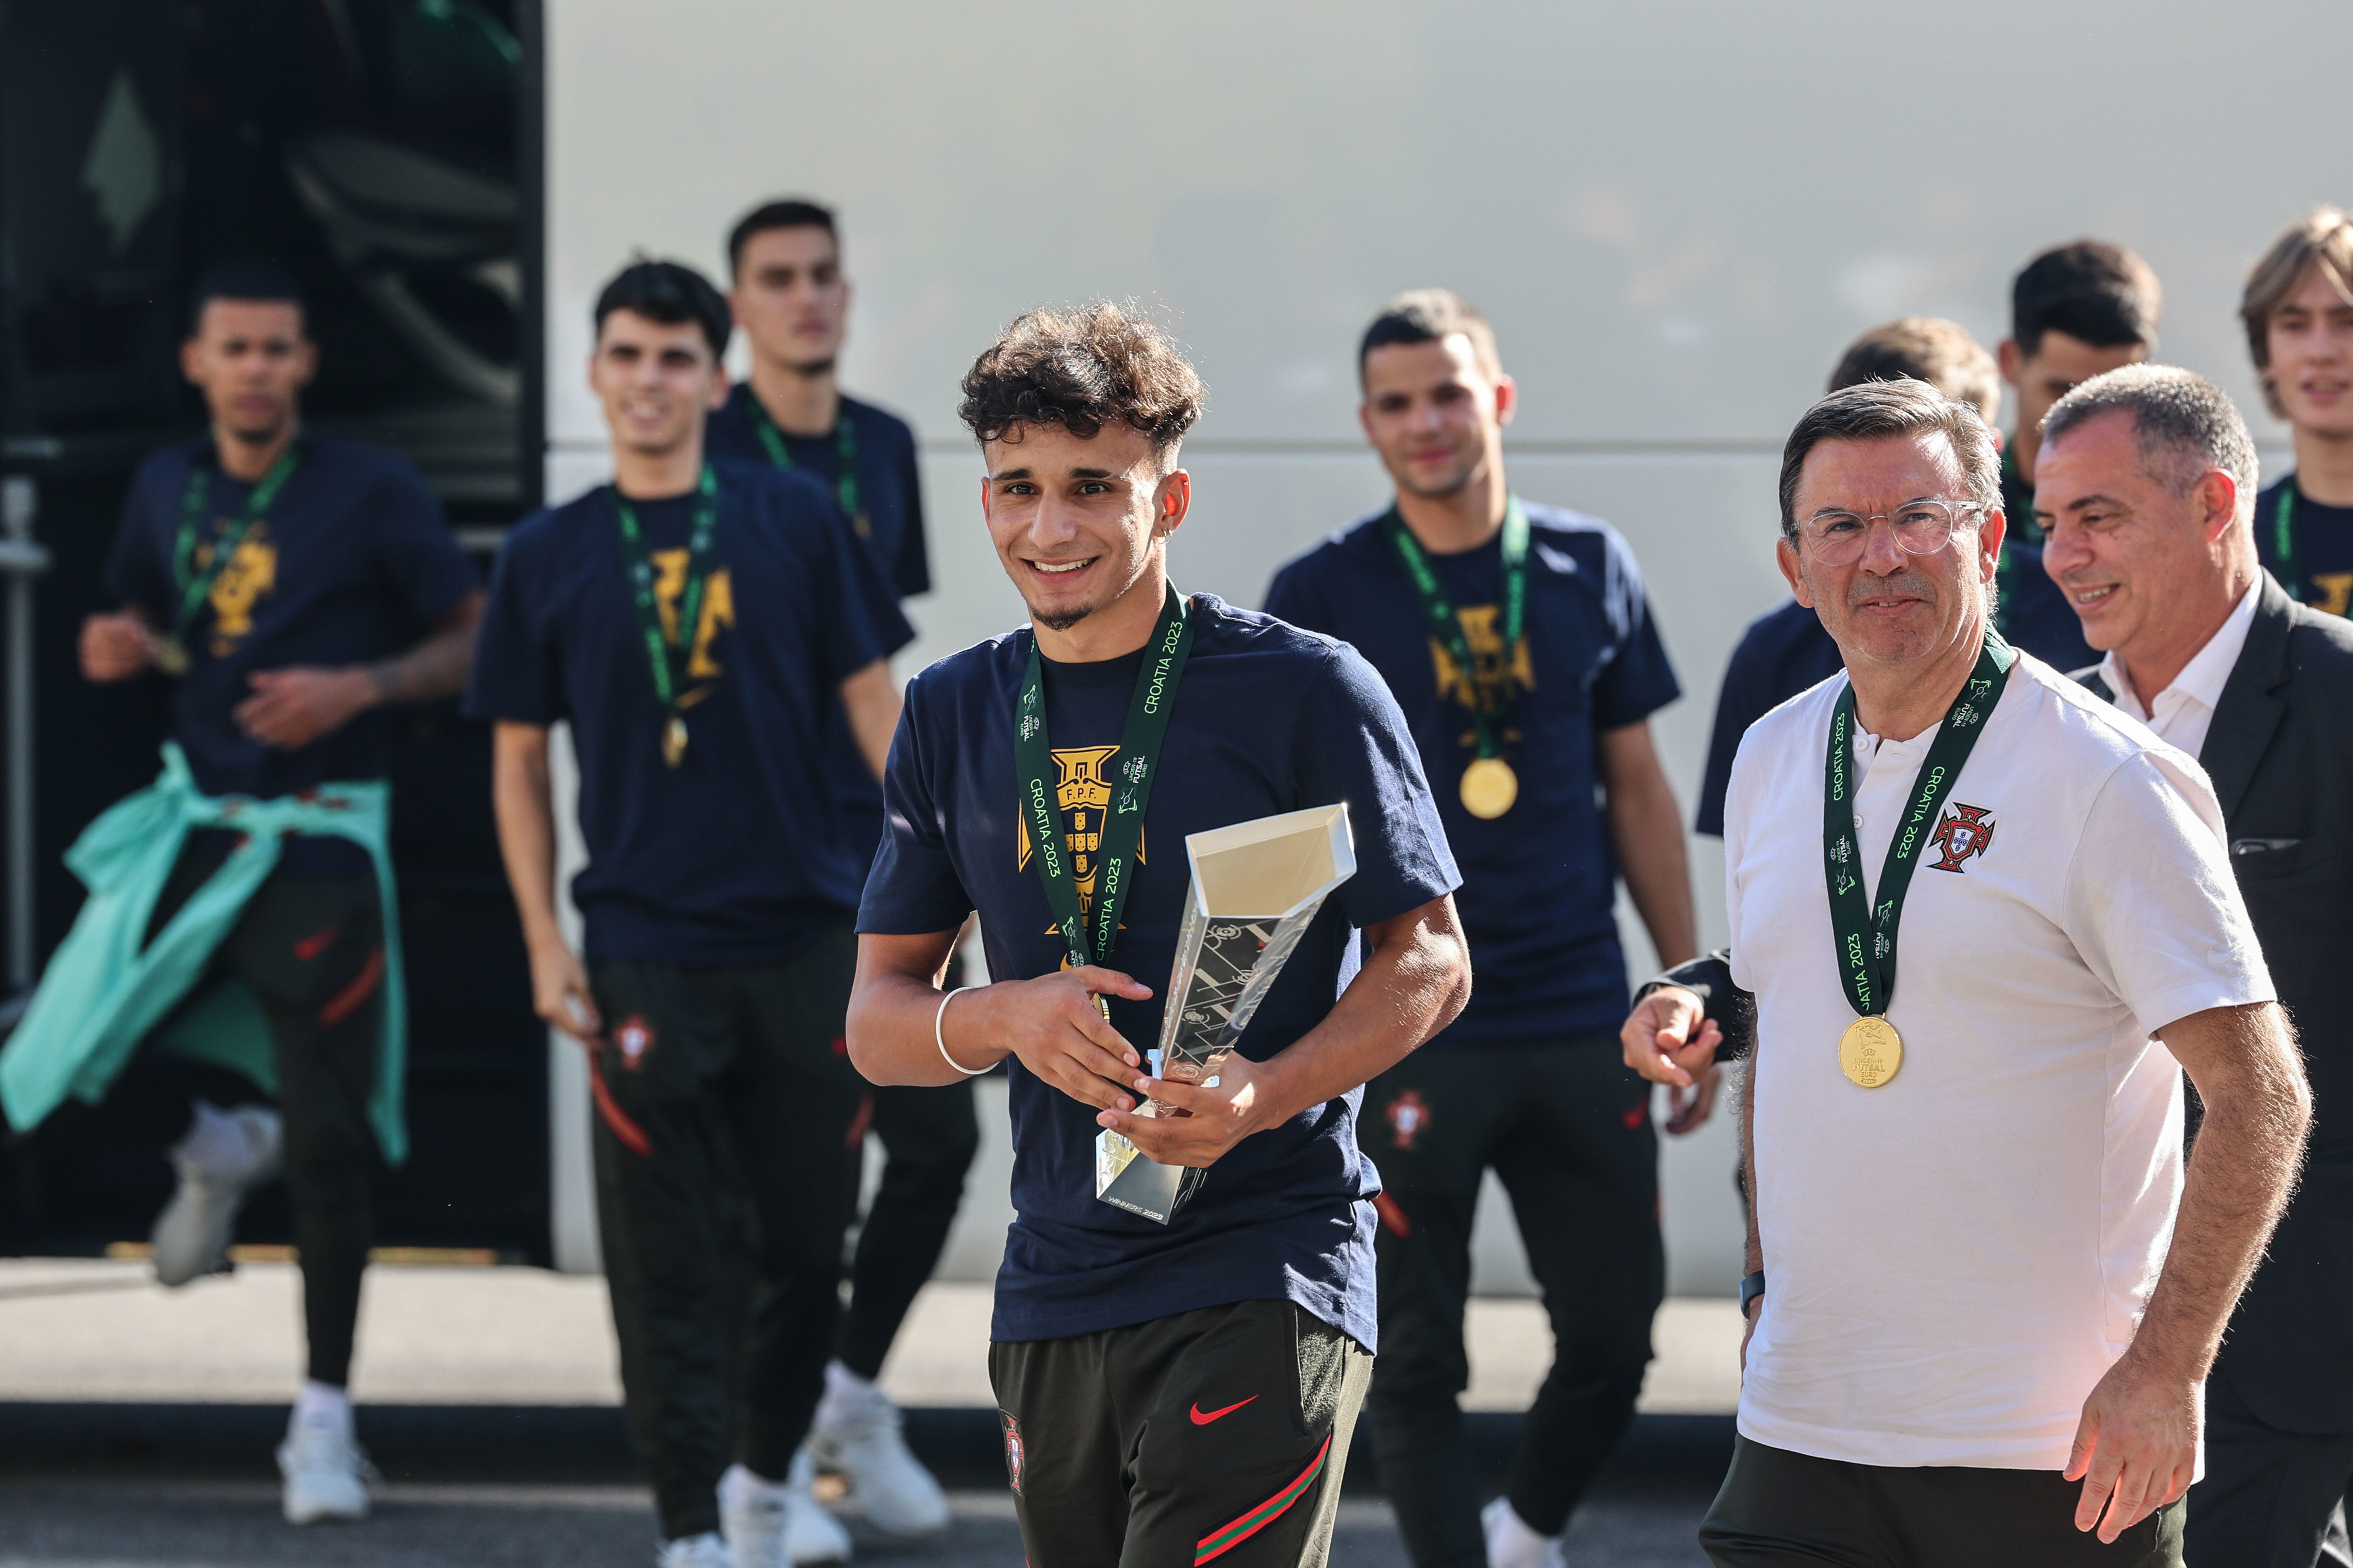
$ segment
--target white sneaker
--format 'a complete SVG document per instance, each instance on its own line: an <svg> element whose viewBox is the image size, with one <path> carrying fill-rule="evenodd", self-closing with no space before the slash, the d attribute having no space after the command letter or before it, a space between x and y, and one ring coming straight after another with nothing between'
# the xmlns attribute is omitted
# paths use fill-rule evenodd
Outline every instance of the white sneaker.
<svg viewBox="0 0 2353 1568"><path fill-rule="evenodd" d="M202 1100L195 1102L195 1121L186 1136L167 1153L180 1178L177 1189L157 1219L152 1235L156 1277L166 1287L179 1287L203 1275L228 1271L227 1251L237 1214L250 1191L277 1175L282 1163L282 1121L277 1111L257 1105L224 1111Z"/></svg>
<svg viewBox="0 0 2353 1568"><path fill-rule="evenodd" d="M304 1524L328 1521L358 1521L369 1516L371 1483L377 1476L365 1453L353 1437L347 1419L296 1418L275 1454L284 1479L282 1501L284 1518L290 1523Z"/></svg>
<svg viewBox="0 0 2353 1568"><path fill-rule="evenodd" d="M696 1536L678 1538L665 1542L658 1557L658 1568L731 1568L727 1548L722 1536L716 1532L706 1532Z"/></svg>
<svg viewBox="0 0 2353 1568"><path fill-rule="evenodd" d="M1498 1496L1482 1510L1489 1568L1566 1568L1561 1538L1542 1536L1520 1519L1506 1497Z"/></svg>
<svg viewBox="0 0 2353 1568"><path fill-rule="evenodd" d="M900 1410L881 1390L835 1363L828 1368L828 1392L818 1409L806 1449L821 1463L846 1475L851 1484L851 1502L876 1529L901 1538L931 1535L945 1530L951 1518L947 1501L937 1481L904 1445Z"/></svg>
<svg viewBox="0 0 2353 1568"><path fill-rule="evenodd" d="M844 1527L818 1501L813 1493L814 1468L803 1455L797 1456L786 1481L777 1482L758 1478L740 1464L730 1467L719 1487L720 1510L732 1568L787 1568L788 1564L849 1562L852 1542Z"/></svg>

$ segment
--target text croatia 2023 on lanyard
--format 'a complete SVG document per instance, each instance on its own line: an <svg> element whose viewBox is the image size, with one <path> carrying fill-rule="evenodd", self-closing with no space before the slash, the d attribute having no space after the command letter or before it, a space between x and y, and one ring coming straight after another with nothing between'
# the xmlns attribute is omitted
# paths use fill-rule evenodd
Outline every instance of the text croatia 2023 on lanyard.
<svg viewBox="0 0 2353 1568"><path fill-rule="evenodd" d="M1915 778L1905 816L1889 845L1873 902L1863 888L1853 800L1860 780L1854 754L1855 700L1851 681L1841 694L1831 718L1827 749L1823 835L1826 879L1842 987L1859 1018L1843 1032L1839 1049L1841 1068L1852 1082L1866 1089L1881 1087L1897 1074L1904 1052L1900 1036L1886 1017L1895 984L1898 931L1909 884L1939 813L2000 697L2016 654L1989 625L1971 674L1951 705Z"/></svg>
<svg viewBox="0 0 2353 1568"><path fill-rule="evenodd" d="M194 562L210 502L212 467L200 460L193 464L185 485L174 555L174 582L181 595L171 628L155 641L153 660L160 672L174 678L185 676L193 663L185 640L206 601L238 548L259 523L293 473L299 461L299 439L290 444L249 493L244 508L213 542L211 556L200 572Z"/></svg>
<svg viewBox="0 0 2353 1568"><path fill-rule="evenodd" d="M1139 669L1121 737L1113 795L1102 824L1092 918L1083 910L1056 805L1054 766L1045 713L1043 668L1033 634L1027 671L1016 702L1015 746L1020 794L1019 814L1032 844L1033 860L1073 968L1107 963L1118 938L1120 914L1132 881L1146 810L1181 674L1189 653L1192 631L1186 600L1171 585ZM1107 1016L1107 1004L1098 994L1096 1007Z"/></svg>
<svg viewBox="0 0 2353 1568"><path fill-rule="evenodd" d="M666 713L660 750L666 764L675 769L682 764L690 740L681 700L707 583L712 570L718 507L715 474L707 461L701 469L691 522L686 571L677 606L675 638L666 636L660 619L654 567L633 508L615 487L613 496L640 638L648 654L655 692Z"/></svg>

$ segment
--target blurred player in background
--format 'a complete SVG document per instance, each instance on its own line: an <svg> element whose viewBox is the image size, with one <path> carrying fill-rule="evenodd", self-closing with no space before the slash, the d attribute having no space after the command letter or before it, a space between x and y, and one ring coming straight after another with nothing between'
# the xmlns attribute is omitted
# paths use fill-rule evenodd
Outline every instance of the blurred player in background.
<svg viewBox="0 0 2353 1568"><path fill-rule="evenodd" d="M1267 595L1267 613L1354 645L1380 672L1406 713L1464 879L1458 899L1478 978L1469 1007L1444 1032L1368 1086L1368 1147L1383 1173L1378 1247L1383 1345L1369 1401L1380 1471L1417 1568L1537 1568L1556 1558L1568 1517L1630 1421L1651 1352L1650 1330L1664 1288L1650 1087L1626 1066L1614 1037L1628 989L1613 908L1620 875L1661 954L1696 952L1680 814L1651 738L1650 715L1680 696L1630 548L1606 522L1511 494L1500 447L1517 399L1487 321L1458 295L1432 288L1393 298L1365 331L1359 353L1363 427L1396 486L1394 500L1281 569ZM1470 1376L1463 1331L1476 1203L1491 1167L1505 1187L1555 1333L1556 1360L1529 1412L1508 1489L1482 1513L1458 1402ZM1675 1110L1669 1130L1686 1132L1706 1119L1715 1088L1712 1075Z"/></svg>
<svg viewBox="0 0 2353 1568"><path fill-rule="evenodd" d="M768 202L742 217L729 236L732 310L751 348L751 373L711 417L706 437L712 455L804 471L830 487L856 532L902 600L930 590L914 435L904 420L839 392L837 369L851 297L832 212L810 201ZM875 1384L897 1331L944 1250L979 1140L971 1083L964 1080L933 1088L892 1086L870 1090L867 1127L888 1154L879 1188L864 1218L850 1268L851 1291L810 1442L818 1459L850 1477L853 1501L874 1525L892 1534L920 1535L945 1528L948 1505L934 1479L905 1447L898 1409ZM882 797L877 781L845 738L837 714L830 748L838 811L868 859L882 830Z"/></svg>
<svg viewBox="0 0 2353 1568"><path fill-rule="evenodd" d="M2353 218L2336 209L2321 208L2278 237L2246 281L2241 313L2269 409L2291 426L2295 467L2261 493L2255 510L2255 540L2263 563L2293 597L2331 615L2345 616L2353 608Z"/></svg>
<svg viewBox="0 0 2353 1568"><path fill-rule="evenodd" d="M495 725L494 795L502 852L525 931L537 1013L589 1051L600 1231L633 1436L652 1474L667 1568L766 1568L848 1558L848 1533L814 1499L804 1443L839 1319L839 1251L856 1196L855 1129L863 1090L842 1044L855 947L849 924L868 858L833 812L828 736L838 712L878 775L899 710L887 658L912 637L890 588L823 487L807 476L704 457L703 418L727 384L720 362L732 329L724 301L699 273L651 260L623 269L598 297L590 377L611 431L615 481L516 525L495 568L467 707ZM580 766L579 819L589 861L572 887L586 924L585 953L574 953L556 921L549 727L567 721ZM753 1242L751 1289L727 1291L723 1259L742 1237L747 1210Z"/></svg>

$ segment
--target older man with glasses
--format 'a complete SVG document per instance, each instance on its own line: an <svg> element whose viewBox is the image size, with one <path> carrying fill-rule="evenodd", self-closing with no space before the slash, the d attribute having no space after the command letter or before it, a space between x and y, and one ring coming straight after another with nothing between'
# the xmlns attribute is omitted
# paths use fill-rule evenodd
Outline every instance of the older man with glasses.
<svg viewBox="0 0 2353 1568"><path fill-rule="evenodd" d="M2285 1198L2309 1113L2309 1093L2230 865L2215 795L2192 760L1989 629L1988 604L2004 530L1995 446L1977 413L1915 383L1884 383L1834 393L1808 411L1784 448L1780 568L1839 644L1845 670L1753 726L1733 770L1725 833L1732 957L1705 988L1753 999L1753 1062L1742 1115L1752 1205L1738 1445L1700 1539L1717 1565L2179 1563L2183 1495L2198 1470L2200 1390L2224 1323ZM1645 994L1624 1031L1629 1063L1656 1081L1686 1083L1725 1037L1697 990L1670 984ZM2203 1097L2208 1118L2184 1175L2182 1068Z"/></svg>

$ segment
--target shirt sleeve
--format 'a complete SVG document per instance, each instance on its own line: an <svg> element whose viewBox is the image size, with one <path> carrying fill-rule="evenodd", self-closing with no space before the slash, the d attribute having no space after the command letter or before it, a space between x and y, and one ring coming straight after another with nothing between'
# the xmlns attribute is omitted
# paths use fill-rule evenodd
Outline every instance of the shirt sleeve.
<svg viewBox="0 0 2353 1568"><path fill-rule="evenodd" d="M819 581L825 589L817 595L816 664L828 685L837 684L911 643L914 632L899 607L898 595L871 551L858 538L829 496L817 500L823 539Z"/></svg>
<svg viewBox="0 0 2353 1568"><path fill-rule="evenodd" d="M1636 558L1626 542L1612 530L1608 533L1604 588L1606 608L1617 643L1615 654L1597 678L1592 693L1595 726L1605 731L1637 723L1680 697L1682 690L1657 629Z"/></svg>
<svg viewBox="0 0 2353 1568"><path fill-rule="evenodd" d="M1760 705L1764 658L1753 628L1736 647L1725 672L1715 713L1711 738L1694 817L1695 832L1724 837L1725 799L1733 766L1743 735L1769 705Z"/></svg>
<svg viewBox="0 0 2353 1568"><path fill-rule="evenodd" d="M372 509L378 564L387 588L417 622L429 626L481 585L474 567L459 544L439 503L420 475L404 466L386 475L376 487Z"/></svg>
<svg viewBox="0 0 2353 1568"><path fill-rule="evenodd" d="M1264 595L1263 613L1303 628L1335 636L1338 635L1322 596L1310 583L1303 560L1280 569Z"/></svg>
<svg viewBox="0 0 2353 1568"><path fill-rule="evenodd" d="M1403 713L1375 668L1349 646L1338 643L1302 698L1293 731L1294 775L1300 784L1300 809L1346 802L1358 868L1335 895L1353 926L1362 929L1407 912L1456 889L1461 879Z"/></svg>
<svg viewBox="0 0 2353 1568"><path fill-rule="evenodd" d="M920 935L957 929L975 907L949 857L944 815L935 797L929 760L944 738L929 734L931 706L924 679L919 676L907 689L900 723L890 748L883 778L884 828L863 891L856 925L859 932L875 934Z"/></svg>
<svg viewBox="0 0 2353 1568"><path fill-rule="evenodd" d="M501 550L492 570L463 704L465 713L474 720L550 725L567 717L560 645L554 634L554 619L533 569L528 539L520 527Z"/></svg>
<svg viewBox="0 0 2353 1568"><path fill-rule="evenodd" d="M141 468L125 499L104 575L104 586L111 601L110 607L136 605L158 626L168 628L174 619L174 590L166 540L171 534L154 526L156 508L167 499L176 507L177 496L166 497L165 464L153 459Z"/></svg>
<svg viewBox="0 0 2353 1568"><path fill-rule="evenodd" d="M2277 996L2227 856L2224 822L2209 782L2186 754L2146 750L2116 768L2095 796L2068 874L2067 931L2087 965L2134 1013L2148 1034L2200 1011L2272 1001Z"/></svg>
<svg viewBox="0 0 2353 1568"><path fill-rule="evenodd" d="M906 430L898 453L902 494L905 498L905 520L892 568L892 579L901 599L926 594L932 587L928 563L928 552L918 454L912 429Z"/></svg>

